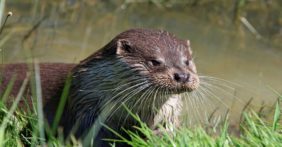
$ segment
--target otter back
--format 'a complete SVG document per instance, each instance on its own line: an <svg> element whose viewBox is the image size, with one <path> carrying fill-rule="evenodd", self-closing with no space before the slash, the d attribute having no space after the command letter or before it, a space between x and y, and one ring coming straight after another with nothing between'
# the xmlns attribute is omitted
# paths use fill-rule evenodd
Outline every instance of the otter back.
<svg viewBox="0 0 282 147"><path fill-rule="evenodd" d="M41 85L43 96L43 100L44 106L47 102L52 101L59 100L59 98L61 94L61 90L64 85L67 75L75 65L75 64L53 63L41 63L43 64L39 64L40 70L41 81ZM8 105L9 105L13 102L13 98L17 95L24 79L26 78L28 72L31 73L31 70L27 64L22 63L19 63L15 64L4 64L0 65L0 71L2 80L0 86L0 95L2 95L6 89L7 85L11 80L14 75L15 77L15 81L9 98L7 101ZM30 108L32 106L31 93L30 84L29 84L26 89L23 98L26 98ZM23 99L20 102L19 107L22 108L27 107L24 105L26 105ZM56 106L51 105L50 108L52 107L55 108ZM31 79L28 80L31 81Z"/></svg>

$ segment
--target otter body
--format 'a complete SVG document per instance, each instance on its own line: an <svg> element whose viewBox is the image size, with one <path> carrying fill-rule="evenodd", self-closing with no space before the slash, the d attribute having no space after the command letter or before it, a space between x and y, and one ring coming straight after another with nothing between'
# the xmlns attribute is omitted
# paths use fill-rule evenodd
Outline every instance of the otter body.
<svg viewBox="0 0 282 147"><path fill-rule="evenodd" d="M71 70L72 80L68 99L60 126L64 127L64 132L66 136L72 133L79 138L83 138L91 129L94 124L103 124L113 129L119 133L124 134L122 128L133 130L133 126L139 125L136 121L128 112L129 111L139 116L141 120L151 128L157 130L158 123L162 125L169 131L180 125L179 117L182 109L182 99L187 98L182 95L192 91L198 87L199 83L195 65L192 59L192 54L189 41L182 40L165 31L144 29L131 29L118 35L104 47L78 64ZM100 140L104 138L114 138L113 133L102 126L97 133L95 140L97 146L107 145L108 143Z"/></svg>
<svg viewBox="0 0 282 147"><path fill-rule="evenodd" d="M55 97L60 96L62 88L64 85L67 75L76 64L58 63L41 63L43 64L39 64L40 70L41 83L43 96L44 97L43 102L46 103ZM27 76L27 72L31 70L28 68L33 66L34 65L29 66L28 64L20 63L17 63L13 64L1 64L0 67L0 94L1 96L4 92L8 84L12 79L13 76L15 79L13 87L10 96L14 97L18 94L19 90L22 85L24 80ZM30 98L31 93L31 89L27 87L24 97L29 98Z"/></svg>
<svg viewBox="0 0 282 147"><path fill-rule="evenodd" d="M139 125L135 119L129 115L128 110L139 116L141 120L151 128L157 130L157 125L162 124L168 131L180 125L179 117L182 109L182 94L189 92L197 88L199 84L199 79L196 73L196 67L192 60L192 54L189 41L182 40L165 31L142 29L133 29L124 32L118 35L104 47L97 52L90 56L73 69L72 74L72 84L66 111L66 118L64 123L66 134L74 128L74 124L78 124L74 133L77 136L84 136L92 125L97 122L98 118L106 125L121 134L123 134L122 128L133 130L133 126ZM102 138L113 138L110 131L102 127L96 138L96 143Z"/></svg>

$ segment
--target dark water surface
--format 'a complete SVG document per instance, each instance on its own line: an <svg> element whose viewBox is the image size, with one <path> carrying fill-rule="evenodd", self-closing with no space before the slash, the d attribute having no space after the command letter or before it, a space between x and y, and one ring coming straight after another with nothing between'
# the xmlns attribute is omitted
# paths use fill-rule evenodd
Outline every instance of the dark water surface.
<svg viewBox="0 0 282 147"><path fill-rule="evenodd" d="M203 7L191 7L161 8L155 5L142 4L125 6L126 5L115 6L117 5L89 3L89 5L79 6L75 5L68 7L53 3L49 4L41 3L40 6L26 2L10 2L5 9L14 11L14 16L10 19L6 29L1 36L2 41L4 37L8 40L0 46L4 51L4 62L23 62L35 58L41 62L78 62L100 48L108 42L117 34L127 29L139 27L165 29L177 35L178 37L191 40L192 48L194 52L195 61L199 72L202 75L220 78L232 82L230 83L225 81L217 82L222 88L213 91L216 96L206 93L207 97L218 97L208 101L215 105L225 103L228 107L234 110L233 114L238 114L249 99L253 97L253 103L254 107L259 108L262 103L271 106L278 97L271 89L274 89L282 94L282 44L281 25L277 24L269 27L263 25L260 19L267 19L266 12L259 14L256 13L245 16L248 20L257 30L262 39L258 39L243 22L238 19L237 23L227 19L224 14L218 13L213 13L209 14L209 6ZM28 36L27 34L35 24L39 22L43 15L48 15L37 29ZM275 16L270 13L277 13L269 11L269 16ZM200 107L207 105L203 103Z"/></svg>

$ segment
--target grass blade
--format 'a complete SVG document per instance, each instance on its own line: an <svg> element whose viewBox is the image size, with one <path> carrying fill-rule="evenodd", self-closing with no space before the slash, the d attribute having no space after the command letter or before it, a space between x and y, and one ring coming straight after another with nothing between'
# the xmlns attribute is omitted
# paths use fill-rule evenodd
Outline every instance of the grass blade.
<svg viewBox="0 0 282 147"><path fill-rule="evenodd" d="M0 3L0 27L2 23L2 21L3 16L5 5L5 0L1 0ZM1 34L1 33L0 32L0 34Z"/></svg>
<svg viewBox="0 0 282 147"><path fill-rule="evenodd" d="M280 112L279 99L276 104L274 116L273 122L273 126L272 127L274 132L276 130L279 124L280 116Z"/></svg>
<svg viewBox="0 0 282 147"><path fill-rule="evenodd" d="M67 99L69 92L69 91L71 84L71 75L68 75L67 80L66 80L62 95L61 96L57 111L55 116L54 121L52 125L52 133L54 134L57 129L59 123L62 116L63 112Z"/></svg>
<svg viewBox="0 0 282 147"><path fill-rule="evenodd" d="M8 84L7 87L6 87L4 92L1 98L2 98L2 102L5 103L11 92L13 88L14 82L15 84L16 76L17 75L13 75Z"/></svg>
<svg viewBox="0 0 282 147"><path fill-rule="evenodd" d="M38 120L38 129L39 129L41 145L43 145L45 141L44 123L43 109L42 92L41 86L40 71L39 64L37 63L35 63L34 68L35 72L35 76L36 92L37 104Z"/></svg>
<svg viewBox="0 0 282 147"><path fill-rule="evenodd" d="M7 138L3 137L5 136L5 130L7 126L8 121L9 121L12 116L12 115L15 111L19 102L20 102L20 98L21 99L24 92L28 83L29 75L28 73L26 78L25 78L21 87L18 94L17 94L16 98L9 111L7 114L8 115L4 118L2 123L0 127L0 138L1 142L0 146L3 146L2 141Z"/></svg>

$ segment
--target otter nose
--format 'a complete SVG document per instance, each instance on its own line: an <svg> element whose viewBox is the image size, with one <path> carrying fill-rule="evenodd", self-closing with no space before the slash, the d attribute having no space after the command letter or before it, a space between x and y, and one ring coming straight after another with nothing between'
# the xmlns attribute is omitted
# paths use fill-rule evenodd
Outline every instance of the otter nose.
<svg viewBox="0 0 282 147"><path fill-rule="evenodd" d="M190 74L182 73L175 73L174 75L174 79L175 81L184 83L187 82L190 76Z"/></svg>

